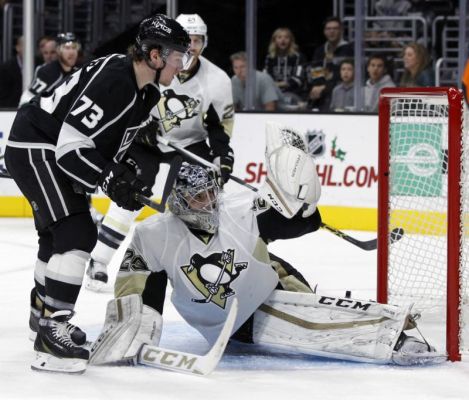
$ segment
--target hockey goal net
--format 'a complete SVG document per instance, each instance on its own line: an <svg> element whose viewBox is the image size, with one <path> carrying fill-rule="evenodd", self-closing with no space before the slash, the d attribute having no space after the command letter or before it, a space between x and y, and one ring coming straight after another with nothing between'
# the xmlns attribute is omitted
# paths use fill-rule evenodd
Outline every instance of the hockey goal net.
<svg viewBox="0 0 469 400"><path fill-rule="evenodd" d="M469 312L468 263L469 158L467 136L467 129L464 125L464 106L462 93L454 88L395 88L382 90L379 109L378 262L378 301L396 304L414 303L413 311L421 314L422 324L428 324L433 335L440 336L440 344L446 347L448 358L453 361L461 360L461 353L468 353L469 346L468 323ZM392 231L402 227L404 234L397 242L392 240Z"/></svg>

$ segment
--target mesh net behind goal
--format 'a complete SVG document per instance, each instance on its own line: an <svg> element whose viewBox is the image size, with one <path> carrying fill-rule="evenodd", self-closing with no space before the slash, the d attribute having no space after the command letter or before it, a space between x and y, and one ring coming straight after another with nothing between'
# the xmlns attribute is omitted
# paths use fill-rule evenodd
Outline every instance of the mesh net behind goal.
<svg viewBox="0 0 469 400"><path fill-rule="evenodd" d="M380 173L379 206L380 220L379 235L380 239L379 254L379 288L378 299L399 304L414 303L414 310L426 317L444 321L448 319L448 303L457 317L451 329L458 342L455 346L461 351L467 351L468 340L465 331L464 313L467 309L468 287L467 256L468 252L466 215L469 204L467 175L468 167L466 135L461 135L462 125L462 97L456 89L445 90L440 87L439 91L413 92L408 89L396 89L384 92L380 108ZM402 239L390 245L388 234L396 227L403 228L405 233ZM445 338L450 342L455 339Z"/></svg>

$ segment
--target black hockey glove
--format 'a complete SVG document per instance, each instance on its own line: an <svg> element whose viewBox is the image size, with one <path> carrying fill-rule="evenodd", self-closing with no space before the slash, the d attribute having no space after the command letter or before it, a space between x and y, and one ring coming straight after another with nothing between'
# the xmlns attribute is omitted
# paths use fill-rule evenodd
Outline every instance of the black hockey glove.
<svg viewBox="0 0 469 400"><path fill-rule="evenodd" d="M160 133L159 125L156 119L152 118L148 124L140 128L137 133L135 139L134 137L134 142L147 147L152 148L156 148L158 144L157 137Z"/></svg>
<svg viewBox="0 0 469 400"><path fill-rule="evenodd" d="M219 174L217 174L217 181L218 185L222 188L224 184L228 182L233 171L234 157L230 155L220 156L214 158L213 163L219 167Z"/></svg>
<svg viewBox="0 0 469 400"><path fill-rule="evenodd" d="M135 199L136 193L141 193L146 196L151 196L151 189L146 186L143 182L137 179L136 175L132 172L123 164L109 163L104 169L101 175L98 183L105 194L119 206L127 210L133 211L138 210L144 206Z"/></svg>

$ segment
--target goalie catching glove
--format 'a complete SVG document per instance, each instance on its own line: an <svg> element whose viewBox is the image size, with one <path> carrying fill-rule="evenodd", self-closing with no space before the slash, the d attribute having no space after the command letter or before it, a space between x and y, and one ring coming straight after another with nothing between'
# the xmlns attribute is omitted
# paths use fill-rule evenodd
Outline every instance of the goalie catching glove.
<svg viewBox="0 0 469 400"><path fill-rule="evenodd" d="M268 121L266 128L266 163L268 172L266 182L260 191L264 198L271 199L270 204L286 217L291 218L303 207L302 217L308 217L314 213L321 194L321 187L314 162L311 155L307 153L307 149L304 139L297 131Z"/></svg>
<svg viewBox="0 0 469 400"><path fill-rule="evenodd" d="M136 200L136 194L140 193L146 196L151 196L151 189L147 187L144 183L137 178L137 176L124 165L115 163L109 163L102 172L98 183L105 194L120 207L132 211L139 210L143 205Z"/></svg>

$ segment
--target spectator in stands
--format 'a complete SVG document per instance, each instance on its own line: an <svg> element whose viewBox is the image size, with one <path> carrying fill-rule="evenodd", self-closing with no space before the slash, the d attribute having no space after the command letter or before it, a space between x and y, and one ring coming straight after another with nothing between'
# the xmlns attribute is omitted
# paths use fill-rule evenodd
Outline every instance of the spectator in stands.
<svg viewBox="0 0 469 400"><path fill-rule="evenodd" d="M282 91L282 103L291 105L296 104L301 100L301 92L304 85L304 65L306 61L304 55L300 53L293 34L289 28L284 27L280 27L273 32L265 61L264 72L267 72L273 79L277 86Z"/></svg>
<svg viewBox="0 0 469 400"><path fill-rule="evenodd" d="M399 83L401 87L425 87L434 86L435 82L433 70L430 65L430 58L427 50L423 45L414 42L406 45L403 52L404 72Z"/></svg>
<svg viewBox="0 0 469 400"><path fill-rule="evenodd" d="M23 37L17 38L15 46L16 56L0 65L0 108L16 108L22 93L22 77L23 55Z"/></svg>
<svg viewBox="0 0 469 400"><path fill-rule="evenodd" d="M255 109L259 110L272 111L276 110L280 92L270 75L261 71L256 71L255 105ZM245 52L238 52L230 55L234 75L231 79L232 83L234 107L237 112L245 109L245 87L247 75L247 56Z"/></svg>
<svg viewBox="0 0 469 400"><path fill-rule="evenodd" d="M312 61L307 68L308 97L310 106L314 109L318 109L320 111L327 110L329 107L332 90L340 80L339 67L342 60L353 57L353 46L342 38L343 28L341 20L337 17L328 17L324 23L324 35L326 38L326 42L315 50Z"/></svg>
<svg viewBox="0 0 469 400"><path fill-rule="evenodd" d="M373 112L377 112L380 92L382 88L391 87L395 87L395 84L388 73L387 64L387 60L385 56L380 54L375 54L370 56L367 63L367 70L369 78L366 82L364 88L364 111Z"/></svg>
<svg viewBox="0 0 469 400"><path fill-rule="evenodd" d="M330 105L330 110L337 112L350 111L354 111L354 63L352 59L344 59L340 64L340 76L341 82L335 86L332 92L332 97Z"/></svg>
<svg viewBox="0 0 469 400"><path fill-rule="evenodd" d="M57 55L56 48L57 45L54 37L48 36L44 36L39 39L38 43L39 57L38 64L46 64L57 59Z"/></svg>

